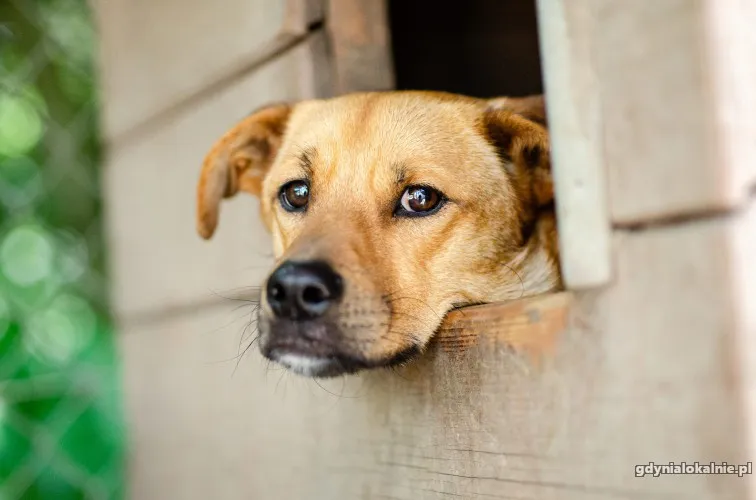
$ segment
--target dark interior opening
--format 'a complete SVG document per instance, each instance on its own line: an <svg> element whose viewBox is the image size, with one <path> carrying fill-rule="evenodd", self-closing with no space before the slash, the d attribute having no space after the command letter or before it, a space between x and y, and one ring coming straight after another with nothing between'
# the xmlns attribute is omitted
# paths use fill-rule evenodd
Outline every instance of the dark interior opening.
<svg viewBox="0 0 756 500"><path fill-rule="evenodd" d="M465 0L445 3L439 0L388 0L397 89L440 90L478 97L517 96L542 93L542 86L535 4L535 0Z"/></svg>

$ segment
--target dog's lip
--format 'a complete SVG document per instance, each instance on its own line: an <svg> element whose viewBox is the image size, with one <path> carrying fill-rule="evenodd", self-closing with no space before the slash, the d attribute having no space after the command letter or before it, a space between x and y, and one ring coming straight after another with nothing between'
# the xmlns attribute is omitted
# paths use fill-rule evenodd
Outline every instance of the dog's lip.
<svg viewBox="0 0 756 500"><path fill-rule="evenodd" d="M274 354L275 362L296 373L305 376L323 376L323 374L333 371L336 367L333 359L324 357L302 355L288 352L278 354Z"/></svg>
<svg viewBox="0 0 756 500"><path fill-rule="evenodd" d="M277 345L263 351L264 356L292 371L303 376L325 378L354 373L364 369L381 368L386 368L404 364L418 355L422 350L417 346L411 346L399 352L388 358L374 361L367 361L357 358L345 356L340 354L326 355L320 355L290 346Z"/></svg>
<svg viewBox="0 0 756 500"><path fill-rule="evenodd" d="M335 354L329 356L313 354L297 349L279 347L275 347L265 352L265 356L273 361L298 374L310 377L333 377L344 374L353 373L364 367L364 364L356 360Z"/></svg>

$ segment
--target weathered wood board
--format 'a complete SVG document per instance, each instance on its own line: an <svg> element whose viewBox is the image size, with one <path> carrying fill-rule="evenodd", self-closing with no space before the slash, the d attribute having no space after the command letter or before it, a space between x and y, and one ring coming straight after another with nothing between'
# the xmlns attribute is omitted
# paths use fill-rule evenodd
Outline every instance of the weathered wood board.
<svg viewBox="0 0 756 500"><path fill-rule="evenodd" d="M756 100L753 90L756 85L756 38L753 28L756 23L756 8L749 1L689 0L660 0L652 4L619 0L594 0L589 3L594 20L592 38L601 105L604 158L607 166L610 212L614 223L630 226L651 221L696 217L709 212L720 212L743 206L756 182ZM570 9L579 10L581 2L574 2Z"/></svg>
<svg viewBox="0 0 756 500"><path fill-rule="evenodd" d="M96 17L100 50L101 83L104 95L104 125L108 141L117 142L139 134L142 127L161 116L167 121L177 111L195 106L207 96L232 84L255 68L278 56L307 35L310 27L323 19L323 0L229 0L219 3L202 0L96 0L91 3Z"/></svg>
<svg viewBox="0 0 756 500"><path fill-rule="evenodd" d="M330 38L334 71L334 84L336 93L389 90L394 88L394 70L391 56L390 29L388 23L387 0L329 0L327 8L327 28Z"/></svg>
<svg viewBox="0 0 756 500"><path fill-rule="evenodd" d="M558 202L556 206L559 227L561 267L565 284L571 289L586 289L607 284L611 278L611 223L606 196L606 169L602 147L603 138L599 81L596 74L594 57L596 49L593 34L596 15L590 2L571 2L567 0L538 0L539 31L548 112L553 175Z"/></svg>

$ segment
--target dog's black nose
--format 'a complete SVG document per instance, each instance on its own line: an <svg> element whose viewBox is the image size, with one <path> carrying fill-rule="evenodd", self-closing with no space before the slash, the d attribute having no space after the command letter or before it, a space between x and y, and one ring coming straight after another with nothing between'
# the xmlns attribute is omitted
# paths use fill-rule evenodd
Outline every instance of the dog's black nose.
<svg viewBox="0 0 756 500"><path fill-rule="evenodd" d="M319 261L293 262L286 261L272 273L268 280L266 289L268 303L276 316L295 320L302 319L313 319L321 316L335 303L341 298L343 290L342 278L327 263Z"/></svg>

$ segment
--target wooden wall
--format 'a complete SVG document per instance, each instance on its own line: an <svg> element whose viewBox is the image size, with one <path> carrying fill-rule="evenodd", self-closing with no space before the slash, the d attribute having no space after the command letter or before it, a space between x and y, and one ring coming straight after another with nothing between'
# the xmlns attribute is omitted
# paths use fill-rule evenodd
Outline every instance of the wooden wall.
<svg viewBox="0 0 756 500"><path fill-rule="evenodd" d="M261 104L392 84L390 38L377 21L388 17L375 0L331 0L327 6L311 1L225 0L219 4L197 0L115 0L98 2L109 157L106 175L114 303L121 327L125 398L130 425L130 497L137 499L413 499L489 498L517 500L608 499L754 499L754 477L687 475L635 478L635 465L686 461L743 463L754 460L756 445L756 205L756 130L754 10L746 0L659 0L655 2L538 0L540 40L552 128L565 270L572 291L525 301L469 309L452 315L425 357L406 368L322 382L299 378L266 364L255 351L236 359L251 308L222 298L261 281L271 262L269 241L259 222L255 200L240 198L224 208L224 221L211 244L194 235L194 184L204 151L230 124ZM366 78L365 60L388 69Z"/></svg>

